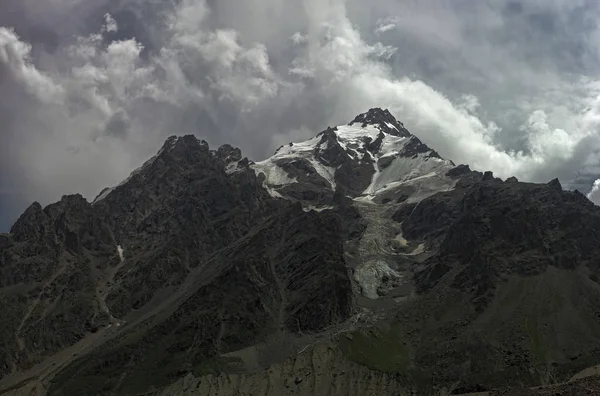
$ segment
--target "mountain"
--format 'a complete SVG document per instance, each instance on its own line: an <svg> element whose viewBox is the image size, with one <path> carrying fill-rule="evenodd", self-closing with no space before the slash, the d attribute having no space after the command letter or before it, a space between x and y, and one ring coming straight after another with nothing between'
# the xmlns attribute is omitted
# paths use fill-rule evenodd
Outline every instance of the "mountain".
<svg viewBox="0 0 600 396"><path fill-rule="evenodd" d="M520 392L547 392L527 387L558 383L596 373L594 366L600 364L600 209L579 192L564 191L557 179L545 184L521 183L513 177L505 181L444 159L410 132L386 110L372 108L345 125L329 128L309 140L280 147L271 158L253 163L228 144L214 150L194 136L169 137L157 154L117 186L105 189L91 203L76 194L43 208L34 202L6 234L0 234L0 366L0 395L340 395L353 394L404 395L455 394L520 385ZM561 385L567 394L596 386L594 378Z"/></svg>
<svg viewBox="0 0 600 396"><path fill-rule="evenodd" d="M403 192L412 196L413 201L449 187L454 183L446 175L447 171L454 167L453 162L444 160L415 136L410 134L387 110L372 109L368 112L360 115L347 125L329 128L308 141L281 146L271 158L252 165L256 171L265 175L264 186L274 197L284 197L293 201L302 201L316 205L330 203L333 194L337 191L346 196L379 202L394 199ZM416 189L420 189L419 194L414 194Z"/></svg>

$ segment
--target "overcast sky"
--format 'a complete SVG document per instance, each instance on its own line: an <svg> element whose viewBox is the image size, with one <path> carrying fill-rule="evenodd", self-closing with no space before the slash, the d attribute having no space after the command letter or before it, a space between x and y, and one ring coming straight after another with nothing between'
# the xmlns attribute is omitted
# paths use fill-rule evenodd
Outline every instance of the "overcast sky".
<svg viewBox="0 0 600 396"><path fill-rule="evenodd" d="M168 135L192 133L214 145L231 142L253 160L268 157L279 145L312 137L329 125L340 125L372 107L388 108L411 131L446 158L504 177L515 175L522 180L546 182L557 176L566 188L578 188L600 202L600 182L600 148L600 8L598 0L428 0L44 0L3 0L0 18L0 231L5 230L34 199L45 205L68 193L80 193L91 200L106 186L115 185L157 150Z"/></svg>

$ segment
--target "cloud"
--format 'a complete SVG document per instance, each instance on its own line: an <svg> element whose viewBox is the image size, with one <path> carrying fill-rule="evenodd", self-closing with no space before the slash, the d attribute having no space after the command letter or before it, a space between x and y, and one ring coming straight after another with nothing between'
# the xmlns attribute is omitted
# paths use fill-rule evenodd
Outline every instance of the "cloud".
<svg viewBox="0 0 600 396"><path fill-rule="evenodd" d="M263 159L284 141L307 139L329 125L344 123L372 106L387 107L427 144L452 160L505 177L515 175L524 180L547 181L558 176L564 184L589 189L600 173L598 50L599 32L591 16L600 14L596 5L586 2L521 3L502 1L466 7L457 2L411 2L348 0L286 2L282 0L145 2L52 1L37 9L31 1L8 0L16 18L0 22L0 80L0 132L7 143L0 151L0 191L10 188L13 193L3 195L3 206L15 212L33 199L48 203L67 193L80 192L91 199L105 186L116 184L154 152L169 134L193 133L215 145L228 142L241 147L250 158ZM65 14L83 23L65 24Z"/></svg>
<svg viewBox="0 0 600 396"><path fill-rule="evenodd" d="M306 37L299 32L295 32L290 38L293 43L297 45L300 44L304 43L306 41Z"/></svg>
<svg viewBox="0 0 600 396"><path fill-rule="evenodd" d="M31 51L31 45L21 41L11 29L0 27L0 61L6 71L2 73L12 72L10 76L6 76L3 78L12 78L14 83L21 85L27 91L41 100L51 102L63 95L63 91L60 86L55 85L53 81L37 70L31 63L30 55Z"/></svg>
<svg viewBox="0 0 600 396"><path fill-rule="evenodd" d="M107 12L104 16L105 24L101 27L101 32L117 32L118 30L118 25L115 19L108 13Z"/></svg>
<svg viewBox="0 0 600 396"><path fill-rule="evenodd" d="M388 17L380 19L377 22L377 26L375 30L375 34L379 35L397 28L397 25L400 21L398 17L389 17L388 15Z"/></svg>
<svg viewBox="0 0 600 396"><path fill-rule="evenodd" d="M589 199L596 204L600 204L600 179L596 179L593 184L591 189L587 195L588 199Z"/></svg>

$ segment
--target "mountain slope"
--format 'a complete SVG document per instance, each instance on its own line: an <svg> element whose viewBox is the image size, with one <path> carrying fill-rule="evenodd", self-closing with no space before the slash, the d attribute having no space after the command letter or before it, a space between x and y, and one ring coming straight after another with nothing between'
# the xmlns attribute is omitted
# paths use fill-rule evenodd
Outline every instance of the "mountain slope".
<svg viewBox="0 0 600 396"><path fill-rule="evenodd" d="M563 191L557 179L547 184L522 183L513 178L504 181L444 159L414 136L386 110L372 109L345 125L329 128L310 140L281 147L271 158L255 163L243 157L239 150L227 145L213 150L193 136L170 137L157 154L118 186L103 190L91 204L79 196L68 196L45 208L33 203L8 233L0 236L0 306L7 319L0 324L0 390L15 391L32 380L49 395L128 395L158 392L164 396L203 394L366 394L458 393L514 385L529 386L564 381L581 370L600 363L600 243L600 210L579 193Z"/></svg>

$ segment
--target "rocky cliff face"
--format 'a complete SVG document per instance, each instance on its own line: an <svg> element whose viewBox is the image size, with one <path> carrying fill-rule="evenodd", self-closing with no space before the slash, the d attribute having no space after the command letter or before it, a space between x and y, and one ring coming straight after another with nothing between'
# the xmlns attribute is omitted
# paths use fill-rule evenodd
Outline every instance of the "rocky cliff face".
<svg viewBox="0 0 600 396"><path fill-rule="evenodd" d="M4 319L0 324L3 346L0 350L0 372L3 376L25 368L82 339L87 333L94 332L110 323L110 316L98 303L95 275L103 266L114 265L118 260L110 230L101 218L95 216L91 206L82 196L66 196L59 202L42 209L38 203L32 204L14 225L9 235L3 237L2 250L0 254L0 304Z"/></svg>
<svg viewBox="0 0 600 396"><path fill-rule="evenodd" d="M281 147L270 159L255 163L243 157L239 150L227 145L214 150L193 136L170 137L158 153L118 186L105 189L91 204L80 196L68 196L45 208L33 203L8 233L0 236L0 309L7 319L0 322L0 392L30 386L52 395L215 394L411 394L458 393L514 385L528 386L560 381L600 361L599 209L579 193L563 191L557 180L546 184L522 183L513 178L504 181L441 158L384 110L372 109L345 125L327 129L310 140Z"/></svg>
<svg viewBox="0 0 600 396"><path fill-rule="evenodd" d="M143 338L130 345L129 336L116 336L115 344L124 343L144 361L142 349L163 345L165 358L178 349L185 351L195 344L198 351L189 351L179 365L171 363L163 381L211 356L249 345L277 331L296 332L316 331L348 317L352 309L352 291L343 257L343 225L337 213L304 212L299 205L272 198L262 187L256 175L240 157L239 151L226 146L214 151L193 136L168 139L158 154L117 187L105 190L91 205L80 196L65 197L61 202L42 209L39 204L32 205L16 223L8 236L3 237L2 266L3 297L11 319L4 324L3 375L27 369L58 351L86 338L87 334L119 326L126 334L128 328L147 327ZM130 358L111 363L111 370L120 370L133 364ZM169 311L167 320L160 323L153 318L164 310ZM228 171L235 160L236 171ZM101 353L97 359L109 358Z"/></svg>

